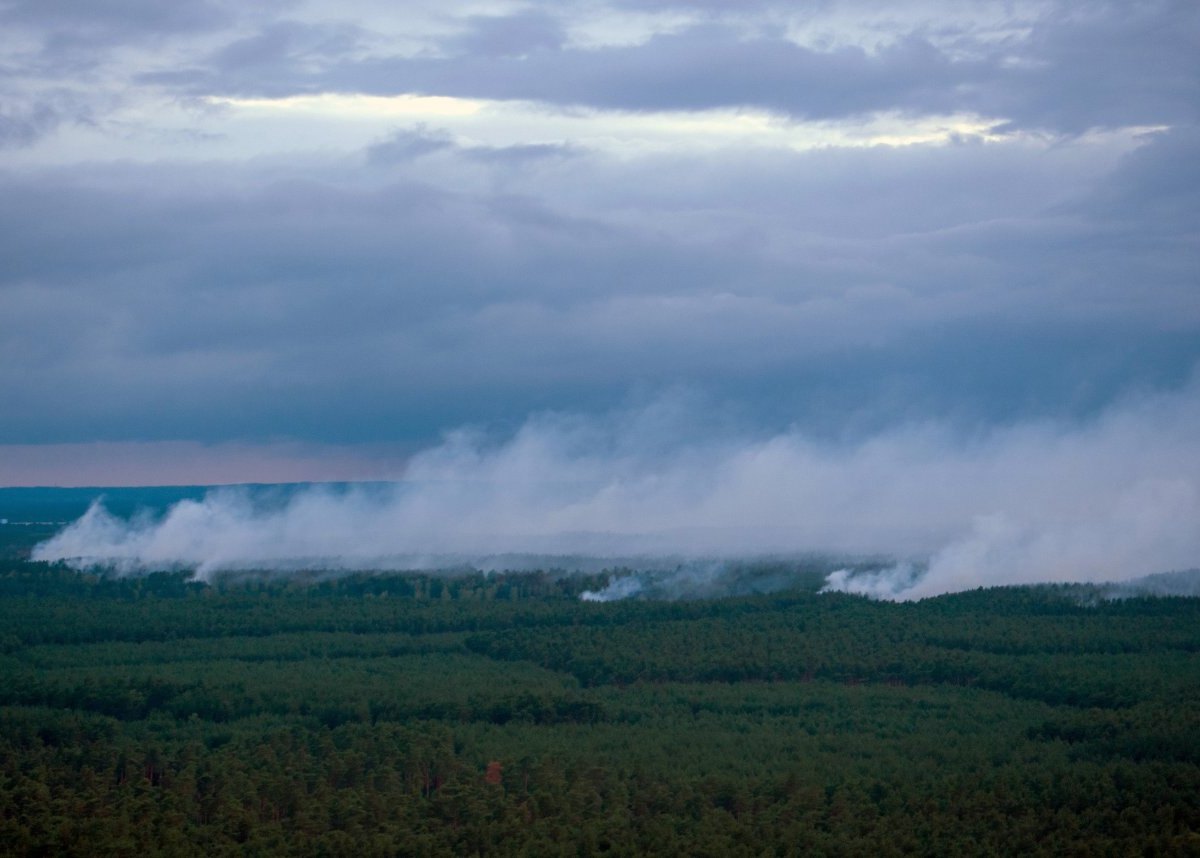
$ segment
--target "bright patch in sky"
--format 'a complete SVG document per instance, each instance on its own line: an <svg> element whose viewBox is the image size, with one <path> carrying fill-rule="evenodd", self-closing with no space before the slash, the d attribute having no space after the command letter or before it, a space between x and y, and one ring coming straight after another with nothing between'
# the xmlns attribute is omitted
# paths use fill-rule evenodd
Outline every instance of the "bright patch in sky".
<svg viewBox="0 0 1200 858"><path fill-rule="evenodd" d="M308 115L320 120L339 119L366 119L391 120L415 118L424 119L471 116L477 114L483 107L482 102L457 98L406 94L388 97L354 94L323 93L314 95L299 95L282 98L241 98L213 97L208 100L212 104L250 112L278 112Z"/></svg>

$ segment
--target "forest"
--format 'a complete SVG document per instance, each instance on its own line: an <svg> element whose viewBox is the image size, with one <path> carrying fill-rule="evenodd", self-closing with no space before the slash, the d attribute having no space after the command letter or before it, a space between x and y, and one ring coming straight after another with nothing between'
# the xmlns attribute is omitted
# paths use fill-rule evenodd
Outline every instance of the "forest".
<svg viewBox="0 0 1200 858"><path fill-rule="evenodd" d="M443 576L416 574L283 577L249 573L198 584L183 571L124 578L24 560L38 526L9 527L0 555L0 853L7 855L950 855L1200 855L1200 598L1102 598L1088 586L992 588L904 604L818 591L802 574L790 590L730 598L593 602L578 598L630 570L583 575L554 571Z"/></svg>

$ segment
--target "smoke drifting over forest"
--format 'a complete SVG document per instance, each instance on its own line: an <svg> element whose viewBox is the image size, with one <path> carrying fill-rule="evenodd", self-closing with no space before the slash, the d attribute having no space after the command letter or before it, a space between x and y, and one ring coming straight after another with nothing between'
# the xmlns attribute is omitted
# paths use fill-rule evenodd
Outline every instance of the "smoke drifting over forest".
<svg viewBox="0 0 1200 858"><path fill-rule="evenodd" d="M1071 424L1026 422L971 435L936 422L907 425L852 442L821 442L794 431L752 438L734 431L698 431L714 421L703 406L683 396L667 396L646 407L595 417L555 414L533 417L506 441L463 430L412 459L401 482L333 489L315 486L287 495L254 495L238 489L213 490L201 501L181 501L160 517L115 518L100 505L35 550L35 559L104 566L129 574L164 568L192 568L201 579L226 570L512 568L570 555L676 569L655 586L697 591L716 586L735 559L817 552L895 557L895 564L866 571L831 571L828 588L906 600L989 585L1079 581L1110 582L1195 566L1200 558L1200 462L1195 435L1200 419L1200 384L1178 392L1126 400L1088 421ZM638 593L644 582L635 581L594 597L617 598Z"/></svg>

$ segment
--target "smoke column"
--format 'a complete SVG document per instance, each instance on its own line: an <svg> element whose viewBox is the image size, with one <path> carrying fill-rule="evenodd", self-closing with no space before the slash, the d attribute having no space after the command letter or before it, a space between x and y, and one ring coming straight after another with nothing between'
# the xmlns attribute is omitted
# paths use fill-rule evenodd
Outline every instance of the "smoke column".
<svg viewBox="0 0 1200 858"><path fill-rule="evenodd" d="M871 573L833 573L828 587L887 598L917 598L986 585L1068 581L1108 582L1200 565L1200 384L1173 393L1129 399L1084 423L1026 422L967 435L935 422L906 425L850 443L817 442L796 431L763 436L696 434L707 415L686 397L666 397L644 408L595 417L555 414L536 415L507 441L461 430L412 460L401 482L382 488L335 491L314 487L275 504L263 504L236 490L214 490L201 502L180 502L159 519L118 520L98 506L34 551L36 559L106 566L128 573L165 568L192 568L200 578L232 569L381 569L446 567L515 554L714 559L806 552L893 556L897 565Z"/></svg>

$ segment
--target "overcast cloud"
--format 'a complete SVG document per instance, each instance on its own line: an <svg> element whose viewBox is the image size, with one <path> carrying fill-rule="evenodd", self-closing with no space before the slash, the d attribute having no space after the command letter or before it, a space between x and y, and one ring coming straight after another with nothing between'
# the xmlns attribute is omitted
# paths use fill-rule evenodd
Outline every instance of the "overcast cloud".
<svg viewBox="0 0 1200 858"><path fill-rule="evenodd" d="M682 388L710 402L695 431L750 443L783 436L844 451L927 424L958 437L1022 431L1046 422L1085 434L1134 396L1197 397L1193 376L1200 357L1200 8L1193 2L795 3L590 2L473 4L458 14L433 3L22 2L0 3L0 483L74 483L106 474L80 451L120 449L104 482L152 481L164 449L193 450L195 468L161 467L161 481L206 471L222 481L260 450L265 474L400 477L400 463L465 425L500 444L541 413L607 414ZM1181 442L1171 449L1193 475L1200 444ZM916 522L908 541L938 551ZM998 512L982 499L971 515Z"/></svg>

